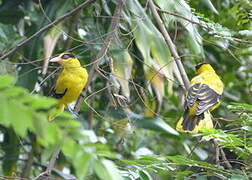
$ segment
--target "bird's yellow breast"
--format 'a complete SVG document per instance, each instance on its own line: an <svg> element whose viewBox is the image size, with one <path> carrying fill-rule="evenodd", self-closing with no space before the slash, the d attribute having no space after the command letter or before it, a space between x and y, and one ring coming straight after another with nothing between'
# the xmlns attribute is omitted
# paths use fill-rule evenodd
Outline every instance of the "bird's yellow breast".
<svg viewBox="0 0 252 180"><path fill-rule="evenodd" d="M88 78L88 74L85 68L79 67L75 67L71 68L64 68L62 72L60 74L57 80L56 85L56 93L63 93L67 88L67 90L64 96L60 99L59 98L59 103L65 104L66 105L74 101L78 98L82 91L86 83Z"/></svg>

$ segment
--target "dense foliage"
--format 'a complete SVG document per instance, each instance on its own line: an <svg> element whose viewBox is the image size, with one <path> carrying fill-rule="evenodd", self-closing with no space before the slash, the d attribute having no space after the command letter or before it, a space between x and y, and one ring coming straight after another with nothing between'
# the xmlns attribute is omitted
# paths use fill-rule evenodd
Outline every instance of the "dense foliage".
<svg viewBox="0 0 252 180"><path fill-rule="evenodd" d="M153 0L170 36L171 36L189 78L194 77L194 65L201 62L207 62L212 64L224 82L225 90L220 107L213 113L215 129L205 129L199 134L178 133L175 129L176 123L183 111L184 92L182 79L173 57L160 31L156 21L148 5L148 0L126 0L118 17L113 17L119 4L125 1L109 0L100 0L92 1L57 24L51 26L24 44L22 43L48 24L60 18L84 2L84 0L22 0L0 0L0 157L0 178L11 179L25 178L30 179L36 177L45 170L52 155L57 149L61 150L50 178L73 179L103 179L107 180L134 179L142 180L159 179L252 179L252 99L252 63L252 4L250 0L219 0L215 1L205 0L194 1L176 0ZM48 122L48 115L57 101L49 97L56 76L57 66L47 64L49 57L68 51L76 55L89 72L94 70L78 115L66 112L52 122ZM110 27L115 18L119 18L119 25L113 32ZM106 44L106 38L110 33L114 33L111 44ZM101 57L96 57L104 47L108 45L108 51L104 51ZM5 56L14 49L12 54ZM73 109L74 104L68 108Z"/></svg>

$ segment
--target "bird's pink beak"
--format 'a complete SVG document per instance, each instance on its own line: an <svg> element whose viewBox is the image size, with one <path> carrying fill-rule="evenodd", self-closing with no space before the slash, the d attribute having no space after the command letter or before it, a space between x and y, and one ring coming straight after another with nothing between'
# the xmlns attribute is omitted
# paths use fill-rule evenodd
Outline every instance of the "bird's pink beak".
<svg viewBox="0 0 252 180"><path fill-rule="evenodd" d="M49 62L58 62L64 59L60 58L61 57L55 57L51 59L50 58Z"/></svg>

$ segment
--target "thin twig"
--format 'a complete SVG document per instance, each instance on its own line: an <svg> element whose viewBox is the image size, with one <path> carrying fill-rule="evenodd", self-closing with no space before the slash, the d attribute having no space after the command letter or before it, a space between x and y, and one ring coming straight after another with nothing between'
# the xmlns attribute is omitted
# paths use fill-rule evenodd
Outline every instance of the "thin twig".
<svg viewBox="0 0 252 180"><path fill-rule="evenodd" d="M53 153L50 160L46 170L33 179L33 180L37 180L48 179L50 177L51 173L52 169L53 170L56 160L57 159L60 152L61 146L62 145L58 144L55 151Z"/></svg>
<svg viewBox="0 0 252 180"><path fill-rule="evenodd" d="M160 30L166 42L173 57L180 73L184 84L184 86L187 90L189 87L189 80L186 73L182 63L181 60L181 59L177 52L176 47L172 41L170 36L167 31L163 22L159 15L155 6L152 0L149 0L149 5L151 9L153 15L158 24Z"/></svg>
<svg viewBox="0 0 252 180"><path fill-rule="evenodd" d="M214 118L214 120L219 121L233 122L236 120L231 120L221 117L219 118Z"/></svg>
<svg viewBox="0 0 252 180"><path fill-rule="evenodd" d="M83 90L82 94L78 99L76 103L74 108L74 112L79 112L80 108L81 103L82 104L84 97L85 93L86 94L88 87L90 84L94 76L96 69L97 69L101 59L105 56L106 56L108 50L114 37L115 37L115 32L116 34L119 25L121 12L125 2L125 0L119 0L109 28L109 32L106 37L102 48L97 55L95 59L95 63L92 66L89 72L89 76L88 81L84 89Z"/></svg>
<svg viewBox="0 0 252 180"><path fill-rule="evenodd" d="M218 160L220 163L219 158L217 159L217 154L218 156L221 155L222 161L226 166L228 169L232 169L232 165L230 163L227 159L225 153L216 140L213 140L213 142L216 148L216 163L217 161Z"/></svg>
<svg viewBox="0 0 252 180"><path fill-rule="evenodd" d="M46 178L47 176L48 178L48 176L47 172L43 172L31 180L42 180Z"/></svg>
<svg viewBox="0 0 252 180"><path fill-rule="evenodd" d="M46 172L48 172L49 176L50 175L53 168L55 164L56 160L57 159L60 152L61 146L62 145L58 145L56 148L56 149L53 154L51 158L47 167Z"/></svg>
<svg viewBox="0 0 252 180"><path fill-rule="evenodd" d="M67 13L50 23L42 28L34 34L27 39L21 42L14 47L6 53L2 55L1 55L0 59L3 60L8 57L12 54L17 50L25 45L47 30L61 22L67 18L71 17L74 14L78 11L83 8L90 3L94 2L96 0L88 0L82 3L71 11Z"/></svg>
<svg viewBox="0 0 252 180"><path fill-rule="evenodd" d="M88 125L88 129L92 129L93 121L93 112L92 108L91 109L89 106L88 110L87 119ZM91 107L93 107L93 102L94 100L92 96L89 100L89 104ZM94 88L93 89L94 83L92 83L91 82L90 87L91 92L92 92Z"/></svg>
<svg viewBox="0 0 252 180"><path fill-rule="evenodd" d="M220 158L219 160L220 154L220 149L218 145L219 144L215 144L216 155L214 156L216 157L215 160L216 163L219 167L220 163Z"/></svg>
<svg viewBox="0 0 252 180"><path fill-rule="evenodd" d="M193 24L195 24L209 31L213 31L213 29L209 27L204 25L199 22L194 21L188 18L176 13L164 10L157 7L155 8L160 12L174 16L180 18L189 22Z"/></svg>
<svg viewBox="0 0 252 180"><path fill-rule="evenodd" d="M232 169L232 165L230 163L227 159L225 153L221 147L220 146L220 151L223 162L226 166L228 169Z"/></svg>

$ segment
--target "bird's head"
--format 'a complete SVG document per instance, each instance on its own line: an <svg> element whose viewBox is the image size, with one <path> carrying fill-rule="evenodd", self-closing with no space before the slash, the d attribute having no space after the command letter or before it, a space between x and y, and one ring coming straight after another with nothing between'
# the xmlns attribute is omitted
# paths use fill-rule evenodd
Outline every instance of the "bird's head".
<svg viewBox="0 0 252 180"><path fill-rule="evenodd" d="M63 66L64 67L78 67L80 66L80 62L79 61L73 54L69 53L61 53L60 55L49 60L49 62L56 62Z"/></svg>
<svg viewBox="0 0 252 180"><path fill-rule="evenodd" d="M198 74L200 74L204 72L215 72L211 65L208 63L201 63L195 66L196 72Z"/></svg>

